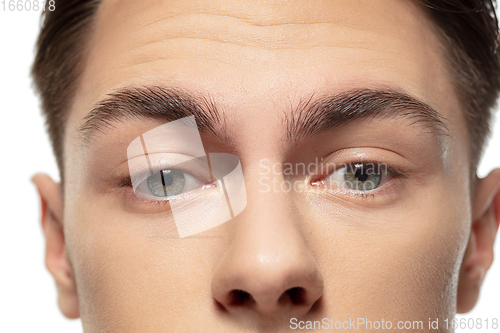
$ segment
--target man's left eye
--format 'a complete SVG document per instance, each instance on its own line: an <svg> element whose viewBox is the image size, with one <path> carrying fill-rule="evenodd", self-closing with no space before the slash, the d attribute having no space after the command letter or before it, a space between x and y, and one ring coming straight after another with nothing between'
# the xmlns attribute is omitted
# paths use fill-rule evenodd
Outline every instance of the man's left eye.
<svg viewBox="0 0 500 333"><path fill-rule="evenodd" d="M367 191L375 189L381 184L383 176L380 165L376 165L360 163L355 163L344 166L344 167L334 171L333 173L326 177L325 182L328 187L335 187L358 191Z"/></svg>

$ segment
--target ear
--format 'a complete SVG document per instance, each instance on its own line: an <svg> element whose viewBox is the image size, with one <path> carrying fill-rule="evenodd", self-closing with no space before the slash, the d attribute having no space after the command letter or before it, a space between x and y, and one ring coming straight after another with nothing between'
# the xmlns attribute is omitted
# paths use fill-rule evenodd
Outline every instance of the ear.
<svg viewBox="0 0 500 333"><path fill-rule="evenodd" d="M475 305L478 299L481 286L485 276L493 261L493 248L500 221L500 169L494 169L487 177L477 180L475 195L473 200L472 227L468 245L462 263L459 280L457 298L457 313L465 313L471 310Z"/></svg>
<svg viewBox="0 0 500 333"><path fill-rule="evenodd" d="M41 201L41 222L46 242L45 263L48 270L55 280L58 293L58 304L61 311L67 318L74 319L79 317L79 307L75 281L71 265L67 254L62 219L63 216L62 193L60 184L53 181L48 175L42 174L37 174L32 179L38 190Z"/></svg>

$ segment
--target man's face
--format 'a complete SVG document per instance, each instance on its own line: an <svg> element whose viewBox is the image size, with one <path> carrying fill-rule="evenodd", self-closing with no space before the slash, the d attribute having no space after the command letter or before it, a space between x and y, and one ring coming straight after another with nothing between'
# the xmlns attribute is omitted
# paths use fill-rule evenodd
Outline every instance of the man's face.
<svg viewBox="0 0 500 333"><path fill-rule="evenodd" d="M396 0L336 1L130 1L106 0L101 4L89 46L88 59L68 120L65 144L64 225L67 250L78 289L79 309L86 332L185 332L204 331L231 332L257 330L272 332L289 329L291 317L300 320L344 320L355 319L428 322L429 318L446 317L455 313L457 280L469 233L471 212L468 176L468 135L437 33L421 8L413 2ZM138 117L123 118L92 134L91 140L83 140L80 129L95 104L118 90L143 87L160 87L205 97L217 107L221 121L213 126L219 135L207 130L200 135L206 152L231 153L240 159L245 181L247 204L244 210L230 221L190 238L172 237L168 208L136 197L123 179L128 177L127 148L134 139L165 122ZM302 125L318 116L314 107L309 120L304 111L317 100L358 95L369 90L391 115L353 119L345 124L308 131ZM327 178L343 176L336 167L321 174L282 172L286 165L310 164L318 161L337 166L360 162L379 163L388 167L377 187L367 192L329 187ZM446 129L436 130L438 124L417 114L420 108L383 99L406 94L438 112ZM287 189L286 182L304 184L300 191Z"/></svg>

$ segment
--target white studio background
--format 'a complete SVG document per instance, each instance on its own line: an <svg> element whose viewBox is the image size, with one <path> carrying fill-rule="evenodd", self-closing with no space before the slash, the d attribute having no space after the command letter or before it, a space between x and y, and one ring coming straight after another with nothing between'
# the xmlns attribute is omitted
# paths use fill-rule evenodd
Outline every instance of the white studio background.
<svg viewBox="0 0 500 333"><path fill-rule="evenodd" d="M29 77L29 71L33 58L35 42L39 27L39 12L15 11L3 11L0 7L0 99L3 119L0 132L2 155L2 167L1 172L4 177L4 189L1 193L0 254L2 268L0 272L0 332L10 333L19 332L37 332L64 333L83 332L79 320L67 320L61 315L57 306L55 285L44 265L44 241L40 225L40 206L35 187L29 180L36 172L43 171L58 179L58 172L44 127L44 122L40 113L38 101L34 95ZM472 312L459 318L500 318L500 260L497 258L486 278L478 305ZM493 131L494 135L490 142L479 170L480 176L485 176L492 168L500 166L500 122L497 118ZM500 239L496 239L496 257L500 259ZM457 332L470 332L467 330L457 330Z"/></svg>

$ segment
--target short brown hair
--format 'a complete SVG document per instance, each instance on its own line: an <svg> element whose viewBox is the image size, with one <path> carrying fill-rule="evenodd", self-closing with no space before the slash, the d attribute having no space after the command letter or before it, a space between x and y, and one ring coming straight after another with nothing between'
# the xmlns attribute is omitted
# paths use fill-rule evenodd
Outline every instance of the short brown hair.
<svg viewBox="0 0 500 333"><path fill-rule="evenodd" d="M491 119L500 88L500 60L498 52L499 43L498 24L493 0L420 0L422 4L439 31L442 42L449 58L448 65L456 83L455 88L463 109L471 139L470 143L471 171L474 176L485 144L490 134ZM57 10L49 11L47 7L41 18L43 22L36 46L36 54L32 69L32 75L36 92L40 95L42 111L46 118L46 124L62 179L64 174L63 155L63 141L68 110L74 97L86 58L86 44L93 30L93 21L101 0L57 0Z"/></svg>

